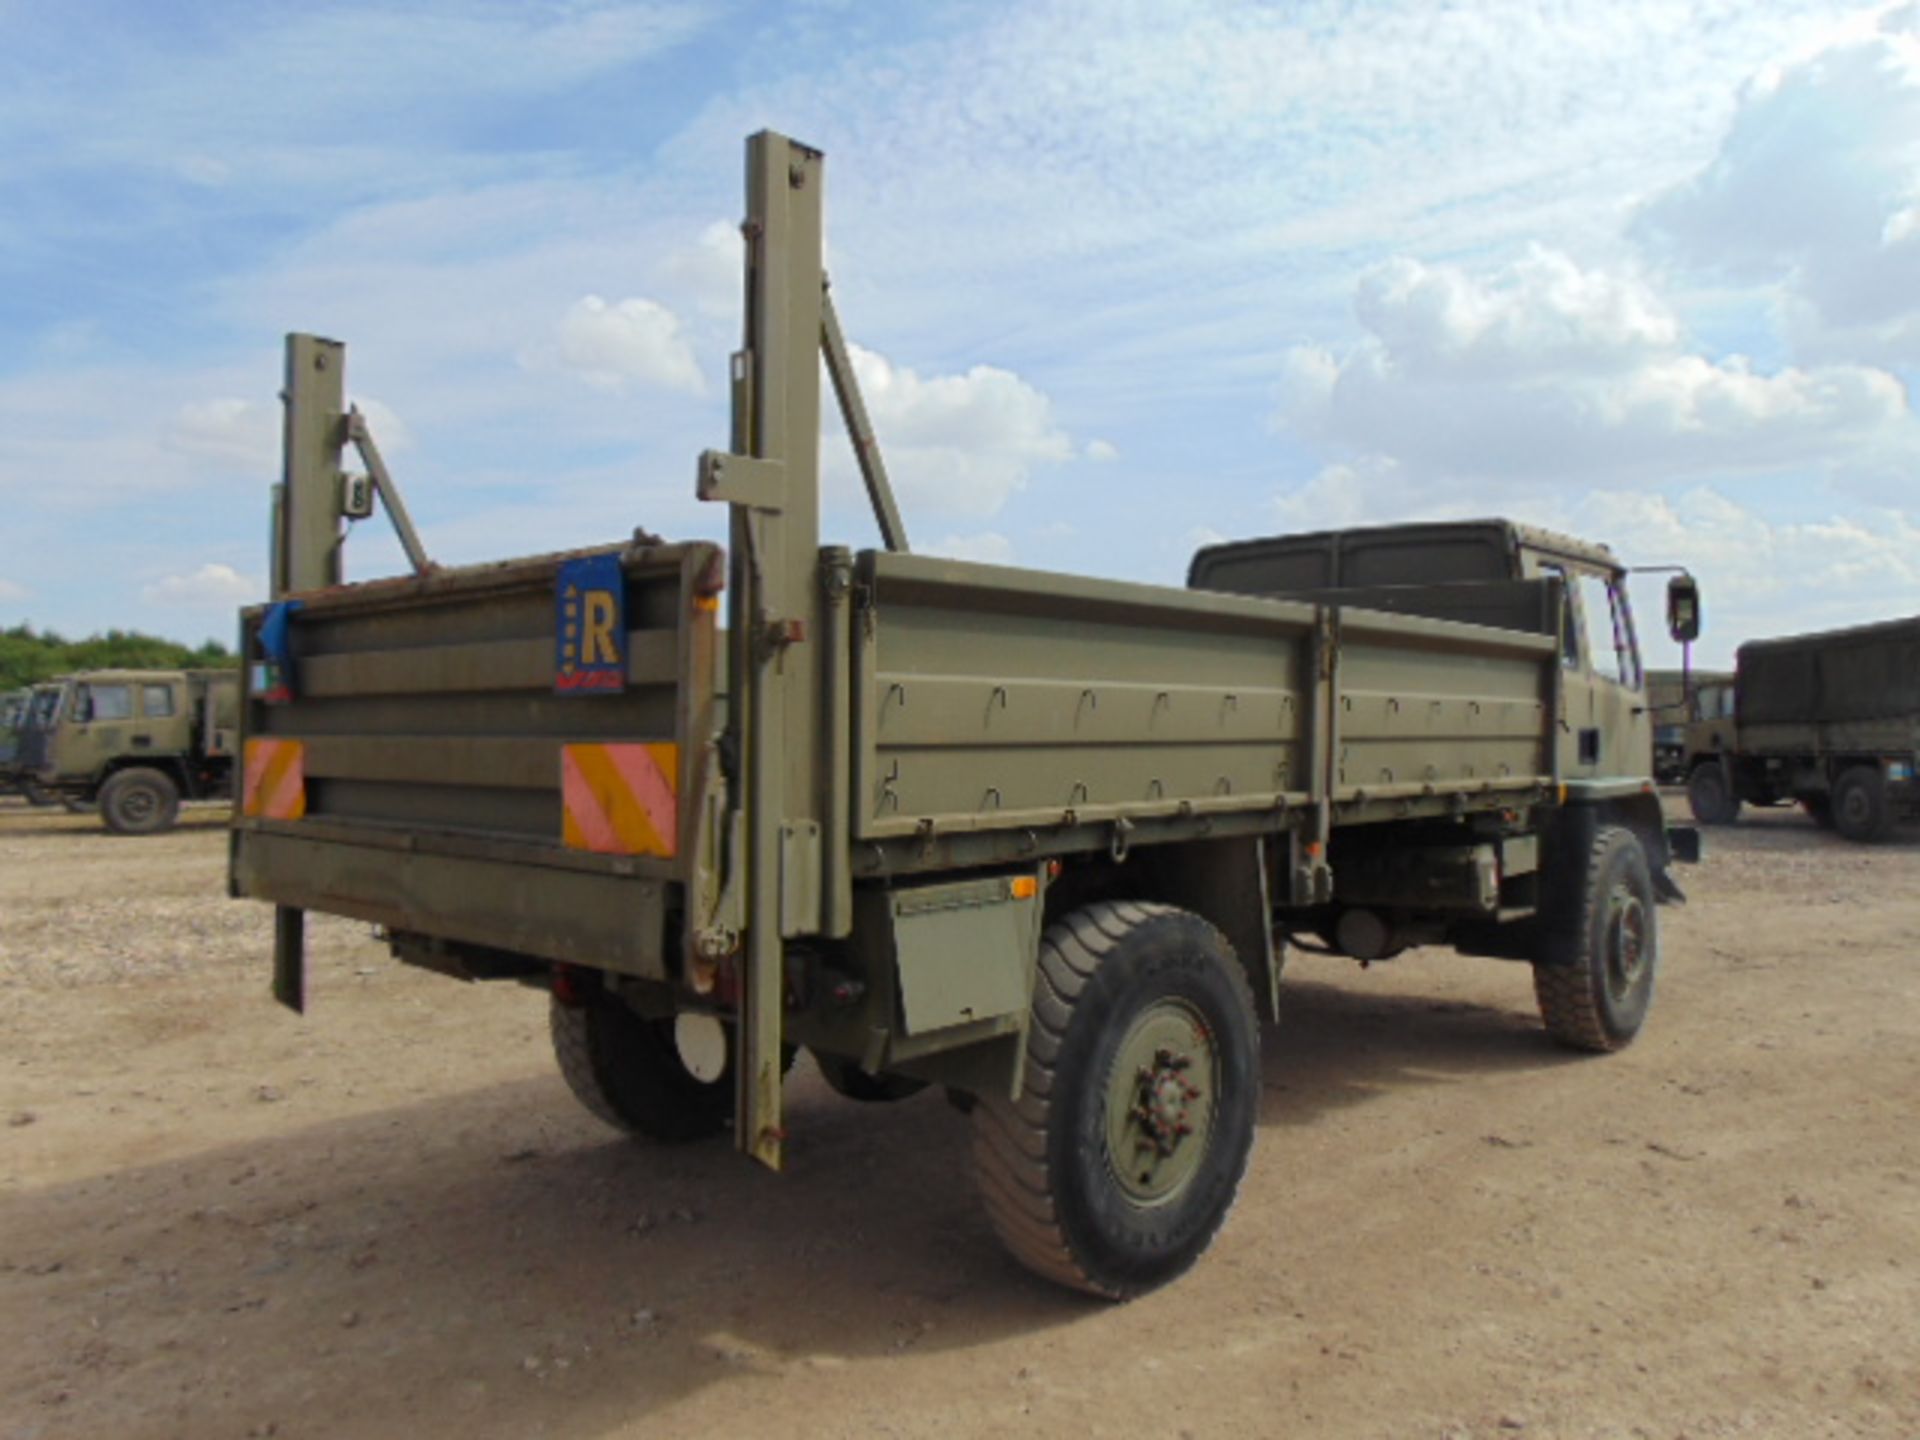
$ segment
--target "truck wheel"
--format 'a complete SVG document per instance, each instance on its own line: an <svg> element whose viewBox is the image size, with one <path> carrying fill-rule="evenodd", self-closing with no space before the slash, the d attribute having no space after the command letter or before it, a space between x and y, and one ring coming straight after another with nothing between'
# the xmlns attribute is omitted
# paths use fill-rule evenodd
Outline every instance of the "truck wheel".
<svg viewBox="0 0 1920 1440"><path fill-rule="evenodd" d="M1078 910L1048 928L1041 942L1021 1099L981 1095L970 1115L974 1172L996 1233L1018 1261L1046 1279L1112 1299L1130 1298L1183 1274L1209 1245L1231 1207L1251 1150L1260 1084L1258 1023L1245 972L1219 931L1195 915L1159 904L1102 902Z"/></svg>
<svg viewBox="0 0 1920 1440"><path fill-rule="evenodd" d="M1834 785L1832 796L1833 823L1840 835L1855 842L1874 843L1884 840L1892 830L1892 817L1884 776L1877 766L1859 765L1844 771Z"/></svg>
<svg viewBox="0 0 1920 1440"><path fill-rule="evenodd" d="M672 1019L647 1019L631 1009L618 997L594 988L576 1001L551 1000L550 1031L559 1068L574 1096L594 1115L616 1128L657 1141L679 1143L708 1137L726 1128L732 1121L734 1096L731 1031L726 1069L714 1081L702 1081L688 1070L675 1043Z"/></svg>
<svg viewBox="0 0 1920 1440"><path fill-rule="evenodd" d="M1731 793L1725 776L1719 765L1710 763L1695 768L1688 780L1688 794L1690 807L1695 820L1704 825L1725 825L1734 823L1738 818L1741 806L1740 799Z"/></svg>
<svg viewBox="0 0 1920 1440"><path fill-rule="evenodd" d="M179 790L172 779L162 771L146 767L135 767L115 772L102 786L99 796L99 810L107 828L117 834L142 835L159 833L170 829L176 822L180 800Z"/></svg>
<svg viewBox="0 0 1920 1440"><path fill-rule="evenodd" d="M908 1098L926 1088L928 1082L895 1074L876 1075L841 1057L814 1052L815 1063L829 1087L845 1098L866 1103L886 1103Z"/></svg>
<svg viewBox="0 0 1920 1440"><path fill-rule="evenodd" d="M1645 852L1636 836L1625 828L1609 827L1599 830L1592 843L1574 914L1543 932L1542 952L1533 964L1537 1003L1548 1033L1558 1044L1602 1054L1623 1048L1639 1032L1651 1004L1658 962L1658 936L1654 893Z"/></svg>

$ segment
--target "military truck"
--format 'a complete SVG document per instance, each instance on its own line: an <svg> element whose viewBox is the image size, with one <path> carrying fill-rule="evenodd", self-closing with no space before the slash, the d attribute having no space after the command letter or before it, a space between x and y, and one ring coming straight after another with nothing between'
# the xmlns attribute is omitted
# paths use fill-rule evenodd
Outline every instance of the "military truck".
<svg viewBox="0 0 1920 1440"><path fill-rule="evenodd" d="M1653 725L1653 772L1660 785L1684 785L1688 777L1688 725L1701 718L1700 701L1701 692L1732 683L1732 672L1653 669L1647 673L1647 708Z"/></svg>
<svg viewBox="0 0 1920 1440"><path fill-rule="evenodd" d="M1920 817L1920 790L1915 768L1920 761L1920 616L1838 630L1748 643L1738 648L1733 683L1701 688L1698 719L1688 727L1688 790L1693 814L1704 825L1735 823L1744 804L1767 805L1796 802L1819 824L1861 843L1887 839L1898 820Z"/></svg>
<svg viewBox="0 0 1920 1440"><path fill-rule="evenodd" d="M30 688L23 688L0 695L0 796L17 790L17 773L16 760L20 732L25 728L26 716L32 693Z"/></svg>
<svg viewBox="0 0 1920 1440"><path fill-rule="evenodd" d="M238 736L239 676L236 670L103 669L72 675L36 694L28 726L21 735L18 759L22 784L41 804L57 801L75 810L95 806L108 830L127 835L159 834L175 825L181 801L230 798Z"/></svg>
<svg viewBox="0 0 1920 1440"><path fill-rule="evenodd" d="M1681 898L1669 865L1692 854L1691 830L1667 831L1651 781L1636 643L1620 565L1606 549L1499 521L1295 537L1206 550L1184 591L912 554L821 270L822 155L768 132L748 145L745 344L732 363L732 446L699 458L696 494L728 508L729 546L655 538L478 566L436 568L414 538L364 418L344 403L344 346L309 334L287 339L285 469L275 495L274 602L242 614L249 670L242 786L231 836L231 893L274 904L273 991L294 1010L305 1006L305 912L371 921L400 961L469 981L518 981L546 993L559 1069L585 1107L615 1127L663 1142L720 1134L774 1169L785 1152L782 1075L802 1047L842 1095L879 1102L938 1085L969 1117L973 1166L991 1223L1016 1258L1042 1277L1120 1299L1180 1275L1221 1226L1248 1161L1261 1094L1261 1018L1275 1018L1289 938L1372 962L1427 943L1529 961L1547 1033L1579 1051L1618 1050L1646 1021L1659 961L1658 902ZM883 541L856 554L818 539L822 354ZM414 573L348 585L340 572L342 518L373 495L400 521Z"/></svg>

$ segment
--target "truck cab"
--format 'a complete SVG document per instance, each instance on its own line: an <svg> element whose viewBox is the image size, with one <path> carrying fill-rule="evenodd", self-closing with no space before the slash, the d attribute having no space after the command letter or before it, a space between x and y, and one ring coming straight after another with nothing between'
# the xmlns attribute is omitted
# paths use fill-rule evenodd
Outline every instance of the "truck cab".
<svg viewBox="0 0 1920 1440"><path fill-rule="evenodd" d="M108 669L70 676L36 696L20 757L23 781L40 795L57 798L75 809L98 804L105 824L118 833L152 833L172 827L181 800L224 797L230 781L232 741L237 724L237 677L224 672Z"/></svg>
<svg viewBox="0 0 1920 1440"><path fill-rule="evenodd" d="M1608 546L1503 519L1352 528L1226 543L1201 549L1190 564L1189 587L1282 598L1344 602L1371 608L1557 634L1561 645L1560 773L1569 783L1606 790L1638 789L1646 778L1653 743L1645 678L1623 566ZM1489 581L1559 580L1560 614L1548 616L1517 615Z"/></svg>

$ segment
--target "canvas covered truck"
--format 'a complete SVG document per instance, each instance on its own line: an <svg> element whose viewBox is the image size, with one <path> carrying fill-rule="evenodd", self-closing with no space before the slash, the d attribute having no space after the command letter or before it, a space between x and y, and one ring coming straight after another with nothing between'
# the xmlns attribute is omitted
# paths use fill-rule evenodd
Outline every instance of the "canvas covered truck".
<svg viewBox="0 0 1920 1440"><path fill-rule="evenodd" d="M547 994L559 1069L586 1108L618 1128L661 1141L719 1134L776 1169L787 1141L781 1081L801 1047L843 1095L880 1102L938 1085L969 1117L972 1160L988 1215L1012 1254L1043 1277L1120 1298L1179 1275L1221 1226L1247 1164L1261 1089L1261 1021L1276 1016L1288 935L1373 960L1427 942L1530 962L1547 1031L1578 1050L1612 1051L1634 1038L1651 1004L1673 844L1646 774L1648 739L1620 567L1606 551L1499 523L1366 539L1408 563L1299 577L1263 573L1288 542L1204 557L1188 590L932 558L911 553L821 271L822 156L768 132L748 142L745 344L732 363L732 445L699 457L696 493L726 507L729 544L633 539L563 554L441 569L411 540L414 574L348 585L339 570L343 506L398 493L343 389L344 348L308 335L288 337L285 472L277 491L273 602L246 612L245 774L231 837L231 891L275 905L273 990L295 1010L305 1005L304 915L310 910L371 921L399 960L467 981L519 981ZM884 542L855 554L818 537L822 353ZM1605 650L1575 634L1584 603L1604 607ZM348 446L369 463L364 478L341 468Z"/></svg>
<svg viewBox="0 0 1920 1440"><path fill-rule="evenodd" d="M1706 824L1732 824L1745 804L1799 803L1816 822L1864 844L1886 839L1898 821L1920 817L1920 616L1827 632L1751 642L1738 648L1733 683L1701 688L1699 716L1687 728L1688 791L1695 818Z"/></svg>
<svg viewBox="0 0 1920 1440"><path fill-rule="evenodd" d="M72 808L97 807L105 827L119 834L159 834L175 825L182 800L226 799L230 794L238 738L239 676L235 670L184 670L110 669L79 673L36 691L28 727L21 735L18 759L22 785L40 803L61 802Z"/></svg>

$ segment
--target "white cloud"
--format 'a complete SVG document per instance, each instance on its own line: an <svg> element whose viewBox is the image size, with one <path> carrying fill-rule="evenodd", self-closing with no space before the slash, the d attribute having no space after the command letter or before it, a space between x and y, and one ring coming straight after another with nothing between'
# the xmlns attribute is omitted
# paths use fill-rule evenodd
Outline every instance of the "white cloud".
<svg viewBox="0 0 1920 1440"><path fill-rule="evenodd" d="M716 220L703 228L693 244L674 250L660 266L663 279L688 295L701 312L713 316L736 316L742 301L744 242L737 223Z"/></svg>
<svg viewBox="0 0 1920 1440"><path fill-rule="evenodd" d="M568 308L557 328L553 354L558 363L599 388L622 391L631 381L694 394L704 393L704 381L692 351L673 312L652 299L634 297L611 303L596 295L585 295Z"/></svg>
<svg viewBox="0 0 1920 1440"><path fill-rule="evenodd" d="M265 597L265 584L258 579L243 575L228 565L209 561L191 573L168 575L143 587L141 595L146 604L158 606L236 606L257 602Z"/></svg>
<svg viewBox="0 0 1920 1440"><path fill-rule="evenodd" d="M935 511L985 518L998 512L1014 492L1024 487L1038 468L1071 460L1075 449L1068 435L1054 424L1050 398L1021 377L1002 368L977 364L963 374L925 376L852 344L853 365L891 477L903 501ZM850 464L831 451L829 464L839 470Z"/></svg>
<svg viewBox="0 0 1920 1440"><path fill-rule="evenodd" d="M1748 86L1716 155L1699 173L1656 198L1640 215L1640 231L1680 259L1699 269L1781 287L1800 342L1821 353L1875 354L1892 364L1920 362L1920 230L1913 220L1920 202L1920 6L1910 3L1849 24L1830 43L1764 72Z"/></svg>
<svg viewBox="0 0 1920 1440"><path fill-rule="evenodd" d="M1359 320L1392 357L1399 371L1410 376L1504 380L1545 374L1590 374L1628 370L1648 357L1672 350L1680 339L1680 324L1665 304L1637 279L1579 268L1568 256L1534 245L1512 265L1478 278L1450 266L1429 266L1407 258L1394 259L1362 276L1354 302Z"/></svg>
<svg viewBox="0 0 1920 1440"><path fill-rule="evenodd" d="M1368 334L1342 356L1316 346L1294 347L1284 359L1279 406L1281 426L1380 471L1391 465L1411 484L1470 481L1512 484L1544 480L1657 482L1728 473L1773 473L1797 466L1873 487L1920 461L1920 430L1898 377L1871 366L1837 364L1762 372L1738 354L1716 360L1688 348L1670 310L1640 282L1580 269L1565 257L1537 250L1512 265L1484 274L1401 259L1361 280L1356 308Z"/></svg>
<svg viewBox="0 0 1920 1440"><path fill-rule="evenodd" d="M1086 459L1098 463L1110 462L1117 459L1120 453L1117 447L1109 441L1097 438L1087 442L1083 452Z"/></svg>
<svg viewBox="0 0 1920 1440"><path fill-rule="evenodd" d="M988 531L969 535L950 534L925 547L925 553L940 557L998 565L1011 565L1015 563L1015 549L1012 541L1000 533Z"/></svg>
<svg viewBox="0 0 1920 1440"><path fill-rule="evenodd" d="M233 396L183 404L176 414L165 438L169 448L198 459L209 460L228 468L265 472L273 467L280 448L280 416L277 408Z"/></svg>
<svg viewBox="0 0 1920 1440"><path fill-rule="evenodd" d="M12 602L26 599L31 593L27 586L0 576L0 601Z"/></svg>

